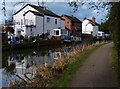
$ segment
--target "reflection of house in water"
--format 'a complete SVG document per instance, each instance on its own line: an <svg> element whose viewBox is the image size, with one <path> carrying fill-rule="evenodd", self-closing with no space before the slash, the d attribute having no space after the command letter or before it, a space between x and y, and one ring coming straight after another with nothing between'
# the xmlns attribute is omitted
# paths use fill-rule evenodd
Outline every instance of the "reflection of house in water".
<svg viewBox="0 0 120 89"><path fill-rule="evenodd" d="M65 56L66 53L65 53L63 49L59 48L58 48L54 50L53 57L54 59L58 59L60 57Z"/></svg>
<svg viewBox="0 0 120 89"><path fill-rule="evenodd" d="M57 58L61 57L62 53L61 55L61 52L54 52L54 56L53 54L54 59L59 59Z"/></svg>
<svg viewBox="0 0 120 89"><path fill-rule="evenodd" d="M47 63L48 67L52 67L53 64L59 57L67 55L66 54L66 52L68 52L67 48L64 49L58 48L54 49L45 51L41 51L37 50L38 51L32 51L31 53L27 54L28 55L22 53L21 55L21 53L17 54L13 54L8 57L8 65L9 67L12 63L15 64L15 68L14 70L15 74L24 79L28 79L29 77L29 79L34 78L36 72L36 68L42 65L43 64Z"/></svg>
<svg viewBox="0 0 120 89"><path fill-rule="evenodd" d="M45 63L46 62L50 68L52 66L55 60L53 56L54 52L53 53L50 49L50 51L44 52L40 52L36 53L38 52L35 53L35 52L31 55L27 56L23 56L22 54L22 56L18 54L19 55L14 54L13 56L8 59L8 66L13 63L14 65L15 63L15 70L14 70L16 75L24 79L27 79L24 77L28 77L29 79L34 78L36 72L36 68Z"/></svg>

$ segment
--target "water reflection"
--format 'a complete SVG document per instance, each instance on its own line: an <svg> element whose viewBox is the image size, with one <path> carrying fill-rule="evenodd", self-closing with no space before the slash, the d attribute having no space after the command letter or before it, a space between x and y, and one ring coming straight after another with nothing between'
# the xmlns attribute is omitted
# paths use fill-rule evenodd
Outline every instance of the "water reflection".
<svg viewBox="0 0 120 89"><path fill-rule="evenodd" d="M34 78L36 72L36 68L40 66L45 63L47 63L49 68L50 67L51 67L56 60L58 60L58 57L65 56L66 52L70 51L71 49L71 47L62 46L60 47L50 47L35 49L22 50L16 51L7 52L3 52L3 60L2 58L3 70L4 72L2 73L5 77L7 80L7 82L4 81L3 84L3 86L5 86L10 83L8 82L12 79L22 79L26 81L30 79Z"/></svg>

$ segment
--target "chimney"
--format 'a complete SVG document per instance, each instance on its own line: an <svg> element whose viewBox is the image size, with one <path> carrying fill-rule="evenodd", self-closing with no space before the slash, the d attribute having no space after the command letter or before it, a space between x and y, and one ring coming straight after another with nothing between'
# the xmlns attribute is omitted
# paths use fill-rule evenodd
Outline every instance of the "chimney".
<svg viewBox="0 0 120 89"><path fill-rule="evenodd" d="M94 23L95 21L95 17L93 15L92 20Z"/></svg>
<svg viewBox="0 0 120 89"><path fill-rule="evenodd" d="M88 18L84 17L84 20Z"/></svg>

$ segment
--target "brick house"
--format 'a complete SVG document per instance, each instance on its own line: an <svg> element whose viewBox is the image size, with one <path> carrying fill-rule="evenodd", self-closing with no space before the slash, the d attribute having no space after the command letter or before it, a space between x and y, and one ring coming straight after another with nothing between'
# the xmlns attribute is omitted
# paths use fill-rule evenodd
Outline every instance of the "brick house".
<svg viewBox="0 0 120 89"><path fill-rule="evenodd" d="M82 22L77 18L73 16L63 15L60 17L65 20L65 25L66 29L68 29L70 37L71 36L81 36L82 30Z"/></svg>

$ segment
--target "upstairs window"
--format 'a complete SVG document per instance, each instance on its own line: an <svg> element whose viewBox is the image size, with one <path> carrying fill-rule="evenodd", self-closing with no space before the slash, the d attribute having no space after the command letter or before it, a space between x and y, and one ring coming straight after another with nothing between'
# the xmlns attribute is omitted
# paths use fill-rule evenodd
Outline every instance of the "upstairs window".
<svg viewBox="0 0 120 89"><path fill-rule="evenodd" d="M58 24L58 22L56 18L55 20L55 24Z"/></svg>
<svg viewBox="0 0 120 89"><path fill-rule="evenodd" d="M47 23L51 22L50 21L50 18L48 16L47 18Z"/></svg>

